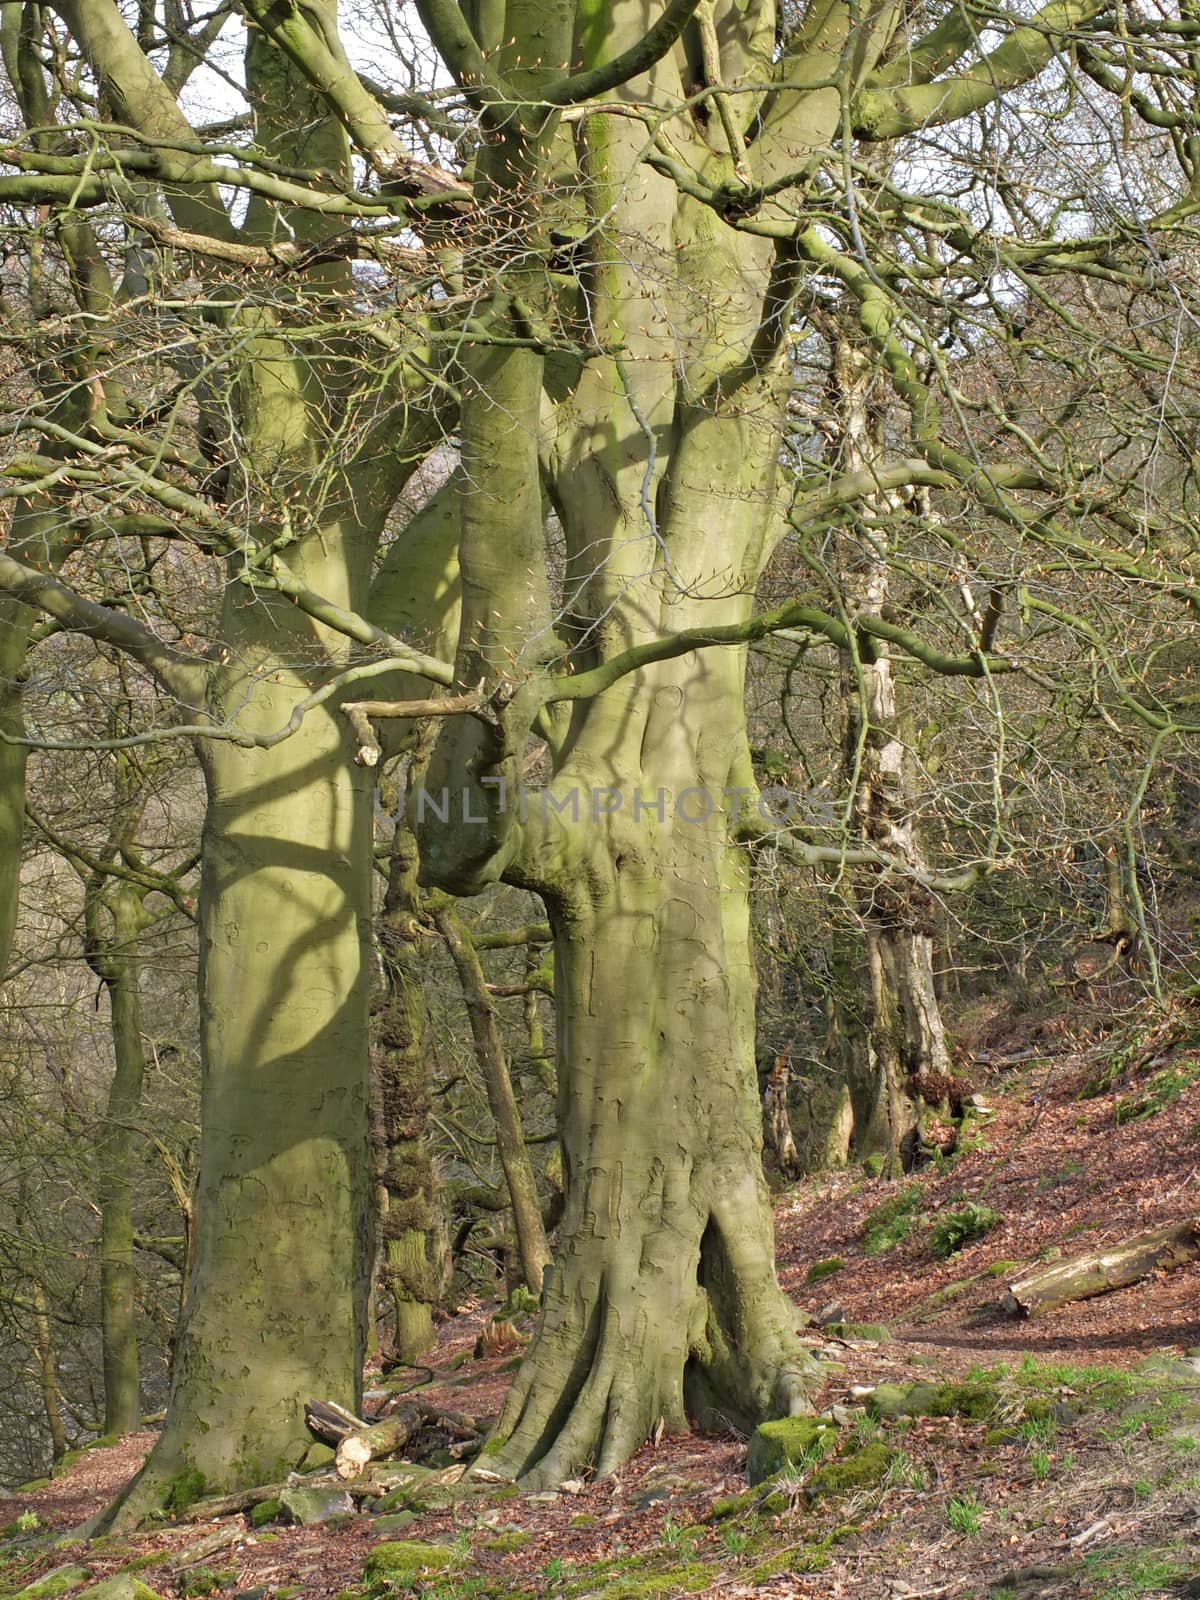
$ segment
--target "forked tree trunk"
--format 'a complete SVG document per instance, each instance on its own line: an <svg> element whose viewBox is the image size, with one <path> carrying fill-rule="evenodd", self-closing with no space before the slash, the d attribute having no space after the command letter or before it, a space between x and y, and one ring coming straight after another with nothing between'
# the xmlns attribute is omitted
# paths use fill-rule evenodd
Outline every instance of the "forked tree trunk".
<svg viewBox="0 0 1200 1600"><path fill-rule="evenodd" d="M753 994L745 857L725 844L727 819L719 813L707 824L623 818L588 828L586 865L576 891L553 905L561 1083L559 1109L566 1189L561 1252L553 1264L536 1339L506 1401L486 1464L531 1486L552 1485L591 1464L602 1474L618 1466L662 1421L669 1432L686 1430L689 1413L705 1426L749 1428L766 1416L808 1409L804 1386L812 1380L773 1269L773 1227L761 1164L762 1132L753 1055Z"/></svg>

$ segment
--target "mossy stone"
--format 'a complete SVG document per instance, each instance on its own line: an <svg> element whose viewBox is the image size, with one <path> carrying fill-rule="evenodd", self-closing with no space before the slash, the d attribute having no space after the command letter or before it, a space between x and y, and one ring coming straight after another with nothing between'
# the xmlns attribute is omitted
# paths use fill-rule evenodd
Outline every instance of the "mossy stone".
<svg viewBox="0 0 1200 1600"><path fill-rule="evenodd" d="M860 1448L820 1467L812 1476L805 1490L811 1496L842 1494L852 1490L875 1486L885 1478L893 1458L893 1451L883 1441L870 1441Z"/></svg>
<svg viewBox="0 0 1200 1600"><path fill-rule="evenodd" d="M444 1545L412 1541L380 1542L371 1549L364 1565L364 1578L369 1581L382 1578L399 1579L415 1575L421 1572L440 1569L450 1565L453 1559L453 1552Z"/></svg>
<svg viewBox="0 0 1200 1600"><path fill-rule="evenodd" d="M813 1262L806 1273L805 1283L809 1285L817 1283L839 1271L844 1264L843 1259L837 1256Z"/></svg>
<svg viewBox="0 0 1200 1600"><path fill-rule="evenodd" d="M249 1515L250 1524L252 1528L259 1528L274 1522L278 1517L282 1508L280 1500L276 1498L271 1498L263 1501L251 1508Z"/></svg>
<svg viewBox="0 0 1200 1600"><path fill-rule="evenodd" d="M384 1535L402 1532L419 1519L419 1514L411 1509L396 1513L379 1516L372 1525L372 1530Z"/></svg>
<svg viewBox="0 0 1200 1600"><path fill-rule="evenodd" d="M862 1168L868 1178L877 1179L881 1177L884 1171L886 1159L883 1154L876 1153L868 1156L862 1161Z"/></svg>
<svg viewBox="0 0 1200 1600"><path fill-rule="evenodd" d="M67 1594L87 1583L91 1577L90 1571L82 1566L72 1564L58 1567L18 1591L13 1600L54 1600L58 1596Z"/></svg>
<svg viewBox="0 0 1200 1600"><path fill-rule="evenodd" d="M886 1325L866 1323L842 1322L826 1325L824 1331L831 1336L849 1340L861 1340L879 1342L891 1342L892 1336Z"/></svg>
<svg viewBox="0 0 1200 1600"><path fill-rule="evenodd" d="M569 1521L568 1527L574 1529L591 1527L595 1525L597 1520L595 1516L588 1514L581 1513L572 1517Z"/></svg>
<svg viewBox="0 0 1200 1600"><path fill-rule="evenodd" d="M735 1516L748 1509L754 1504L756 1498L754 1494L747 1491L735 1495L721 1496L714 1499L709 1515L710 1521L720 1521Z"/></svg>
<svg viewBox="0 0 1200 1600"><path fill-rule="evenodd" d="M518 1530L512 1530L503 1533L483 1543L481 1547L484 1551L494 1554L506 1554L515 1552L530 1542L531 1537L528 1533Z"/></svg>
<svg viewBox="0 0 1200 1600"><path fill-rule="evenodd" d="M924 1416L935 1417L961 1416L974 1421L987 1421L994 1416L996 1409L996 1393L990 1385L979 1383L950 1383L880 1384L866 1399L865 1403L868 1414L877 1419Z"/></svg>
<svg viewBox="0 0 1200 1600"><path fill-rule="evenodd" d="M1160 1355L1154 1355L1138 1364L1135 1370L1157 1378L1169 1378L1186 1387L1200 1385L1200 1359Z"/></svg>
<svg viewBox="0 0 1200 1600"><path fill-rule="evenodd" d="M328 1524L336 1517L352 1515L354 1509L353 1502L347 1491L332 1485L313 1485L291 1484L282 1491L279 1498L281 1510L286 1513L290 1521L305 1526Z"/></svg>
<svg viewBox="0 0 1200 1600"><path fill-rule="evenodd" d="M816 1458L830 1453L836 1447L838 1428L829 1419L809 1417L788 1417L761 1424L755 1431L749 1445L746 1470L748 1484L753 1487L789 1467L806 1464Z"/></svg>
<svg viewBox="0 0 1200 1600"><path fill-rule="evenodd" d="M161 1600L159 1594L129 1572L120 1572L81 1592L91 1600ZM180 1593L186 1595L187 1591L181 1588Z"/></svg>
<svg viewBox="0 0 1200 1600"><path fill-rule="evenodd" d="M963 1382L941 1385L933 1398L927 1414L934 1417L958 1416L975 1421L987 1421L995 1415L997 1402L995 1390L991 1385L975 1382Z"/></svg>
<svg viewBox="0 0 1200 1600"><path fill-rule="evenodd" d="M302 1473L307 1473L323 1469L334 1462L336 1455L335 1448L323 1442L315 1441L310 1444L301 1460L298 1470Z"/></svg>
<svg viewBox="0 0 1200 1600"><path fill-rule="evenodd" d="M48 1486L53 1481L49 1476L43 1476L29 1481L18 1486L15 1492L19 1495L35 1492Z"/></svg>

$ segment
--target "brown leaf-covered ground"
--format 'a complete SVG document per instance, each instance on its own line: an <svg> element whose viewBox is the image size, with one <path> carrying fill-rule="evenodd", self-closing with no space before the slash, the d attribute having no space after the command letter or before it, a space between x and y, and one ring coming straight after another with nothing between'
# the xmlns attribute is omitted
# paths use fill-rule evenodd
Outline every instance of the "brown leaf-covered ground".
<svg viewBox="0 0 1200 1600"><path fill-rule="evenodd" d="M550 1495L485 1497L422 1516L397 1537L450 1543L454 1564L410 1589L438 1600L497 1600L529 1595L640 1600L644 1594L926 1600L947 1596L1094 1596L1101 1600L1178 1594L1184 1574L1200 1572L1200 1391L1159 1398L1158 1380L1134 1379L1124 1388L1087 1368L1133 1369L1150 1355L1200 1346L1200 1263L1026 1323L999 1308L1008 1269L989 1268L1077 1254L1200 1212L1200 1059L1168 1035L1151 1039L1108 1091L1083 1093L1118 1047L1092 1038L1004 1039L971 1066L974 1087L994 1112L973 1124L961 1154L908 1179L873 1181L856 1168L804 1181L778 1197L780 1278L800 1305L814 1313L837 1301L847 1322L888 1324L891 1343L807 1335L829 1372L821 1403L852 1408L844 1433L886 1438L891 1455L885 1482L810 1504L798 1479L782 1503L712 1519L715 1499L744 1489L745 1441L731 1434L649 1442L619 1475ZM99 1579L141 1556L162 1558L141 1575L160 1595L176 1597L197 1583L187 1552L206 1539L205 1566L223 1574L227 1593L327 1597L361 1586L363 1560L380 1535L369 1515L335 1529L279 1527L252 1533L244 1517L180 1524L100 1545L0 1546L0 1596L64 1562L79 1561ZM995 1421L924 1417L880 1432L855 1419L865 1385L999 1368L1015 1375L994 1377L999 1416L1019 1417L1022 1396L1037 1392L1063 1411L1061 1420L995 1433ZM65 1531L102 1505L137 1467L153 1436L147 1432L87 1453L48 1486L0 1502L0 1523L32 1511L44 1526ZM428 1396L482 1419L494 1416L512 1371L511 1353L478 1362L469 1355L490 1308L476 1305L444 1323ZM936 1260L927 1245L930 1221L968 1200L992 1207L1002 1220L946 1261ZM863 1223L878 1204L915 1181L920 1187L908 1236L880 1254L863 1254ZM814 1262L837 1261L817 1283L805 1282ZM1122 1120L1149 1093L1154 1113Z"/></svg>

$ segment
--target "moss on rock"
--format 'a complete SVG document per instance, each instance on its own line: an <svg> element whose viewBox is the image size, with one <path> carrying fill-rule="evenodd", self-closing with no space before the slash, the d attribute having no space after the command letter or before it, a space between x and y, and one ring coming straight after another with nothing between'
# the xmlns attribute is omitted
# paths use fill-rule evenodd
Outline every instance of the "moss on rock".
<svg viewBox="0 0 1200 1600"><path fill-rule="evenodd" d="M827 1418L789 1417L761 1424L754 1432L748 1450L746 1470L748 1483L753 1487L789 1467L805 1467L836 1449L838 1427Z"/></svg>
<svg viewBox="0 0 1200 1600"><path fill-rule="evenodd" d="M256 1529L274 1522L280 1514L282 1508L280 1500L275 1497L261 1502L250 1509L249 1519L251 1527Z"/></svg>
<svg viewBox="0 0 1200 1600"><path fill-rule="evenodd" d="M880 1384L865 1400L868 1414L877 1419L920 1416L939 1417L961 1416L973 1421L988 1421L996 1414L998 1397L992 1385L976 1382L948 1383Z"/></svg>
<svg viewBox="0 0 1200 1600"><path fill-rule="evenodd" d="M891 1342L892 1336L888 1327L882 1324L845 1322L826 1325L823 1331L829 1336L850 1340L858 1340L880 1342Z"/></svg>
<svg viewBox="0 0 1200 1600"><path fill-rule="evenodd" d="M369 1580L385 1578L402 1579L427 1571L438 1570L451 1564L454 1554L447 1546L414 1541L380 1542L372 1548L364 1565L364 1577Z"/></svg>
<svg viewBox="0 0 1200 1600"><path fill-rule="evenodd" d="M484 1542L481 1547L483 1551L494 1554L506 1554L515 1552L530 1542L531 1535L526 1532L514 1529L500 1534Z"/></svg>
<svg viewBox="0 0 1200 1600"><path fill-rule="evenodd" d="M805 1491L812 1496L840 1494L877 1485L886 1477L895 1452L883 1441L872 1441L816 1469Z"/></svg>
<svg viewBox="0 0 1200 1600"><path fill-rule="evenodd" d="M53 1570L18 1591L13 1600L53 1600L81 1587L92 1578L89 1570L76 1564L70 1564Z"/></svg>

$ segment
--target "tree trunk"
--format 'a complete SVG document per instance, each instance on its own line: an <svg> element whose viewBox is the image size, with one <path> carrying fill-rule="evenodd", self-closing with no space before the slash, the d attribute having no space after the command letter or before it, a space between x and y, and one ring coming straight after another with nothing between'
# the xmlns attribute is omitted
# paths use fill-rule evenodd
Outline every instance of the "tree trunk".
<svg viewBox="0 0 1200 1600"><path fill-rule="evenodd" d="M18 913L24 815L26 751L23 746L0 739L0 982L6 970ZM29 627L35 614L19 603L6 599L0 601L0 732L19 739L24 733L21 706L20 674L25 660Z"/></svg>
<svg viewBox="0 0 1200 1600"><path fill-rule="evenodd" d="M68 1444L62 1412L56 1361L46 1294L41 1280L34 1280L32 1291L35 1333L35 1345L38 1361L39 1382L44 1411L51 1440L52 1458L57 1461L67 1453Z"/></svg>
<svg viewBox="0 0 1200 1600"><path fill-rule="evenodd" d="M98 966L109 996L115 1068L97 1148L101 1221L101 1319L105 1394L104 1433L118 1435L137 1430L140 1424L140 1394L136 1312L136 1284L132 1190L134 1136L131 1123L140 1103L146 1063L142 1040L137 944L143 921L139 891L125 887L112 896L112 944Z"/></svg>
<svg viewBox="0 0 1200 1600"><path fill-rule="evenodd" d="M577 842L585 853L572 890L565 884L550 905L555 944L560 1072L559 1114L566 1188L561 1251L549 1274L544 1309L533 1345L503 1409L487 1465L533 1486L550 1486L592 1464L601 1475L617 1467L662 1421L671 1432L685 1431L689 1413L707 1427L749 1429L765 1417L808 1408L804 1388L810 1378L773 1265L773 1226L761 1167L762 1129L753 1054L753 991L745 854L726 845L728 818L719 808L707 822L688 823L670 814L685 783L676 783L660 824L651 810L630 816L633 781L621 816L582 820ZM678 724L680 699L667 681L657 702ZM660 773L650 770L640 790L651 801ZM702 719L704 693L692 702Z"/></svg>
<svg viewBox="0 0 1200 1600"><path fill-rule="evenodd" d="M388 886L380 924L380 937L387 990L376 1024L374 1052L379 1123L377 1165L382 1191L381 1220L384 1254L381 1275L393 1307L395 1327L392 1357L398 1363L414 1362L436 1343L432 1314L438 1295L438 1274L435 1267L436 1221L434 1211L435 1172L426 1137L429 1108L426 1059L427 1016L421 980L420 945L426 935L417 922L416 842L404 816L397 817L392 844Z"/></svg>
<svg viewBox="0 0 1200 1600"><path fill-rule="evenodd" d="M854 1112L854 1146L858 1156L883 1155L890 1170L898 1171L908 1156L919 1115L922 1079L948 1075L950 1062L934 984L932 950L932 896L915 885L885 881L876 876L860 876L857 896L865 946L866 1008L862 1021L843 1030L849 1049L849 1083ZM911 758L901 727L891 661L885 643L875 641L843 664L843 766L853 790L853 819L860 839L919 869L923 862L912 818ZM837 333L831 381L833 408L841 436L841 466L856 471L879 459L881 419L873 409L872 385L880 381L877 366L856 342ZM855 537L844 541L839 576L847 611L853 616L881 616L889 604L889 518L903 508L878 495L858 507Z"/></svg>
<svg viewBox="0 0 1200 1600"><path fill-rule="evenodd" d="M368 776L351 762L350 735L335 712L321 709L275 749L244 751L227 744L205 750L208 796L200 902L202 1094L195 1255L176 1356L167 1426L120 1516L127 1523L165 1501L182 1476L195 1493L278 1479L297 1466L311 1442L304 1423L303 1396L321 1393L358 1410L370 1255L367 1126L367 976L361 941L370 924ZM286 720L292 697L308 690L293 672L279 669L269 691L259 688L242 716L271 728ZM256 598L241 623L248 632L264 602ZM241 685L229 683L232 704L244 697ZM276 638L289 619L276 618Z"/></svg>
<svg viewBox="0 0 1200 1600"><path fill-rule="evenodd" d="M461 982L476 1051L496 1131L497 1146L511 1201L521 1272L526 1288L535 1295L541 1295L545 1269L550 1259L532 1164L526 1147L522 1123L498 1021L478 955L466 929L447 905L435 910L435 921L452 955Z"/></svg>
<svg viewBox="0 0 1200 1600"><path fill-rule="evenodd" d="M5 977L18 917L25 805L26 746L9 741L26 736L22 712L22 682L31 631L38 615L28 607L6 596L0 598L0 733L9 737L0 739L0 984ZM13 512L5 549L18 559L49 563L56 559L60 549L61 519L57 513L48 514L25 501Z"/></svg>

